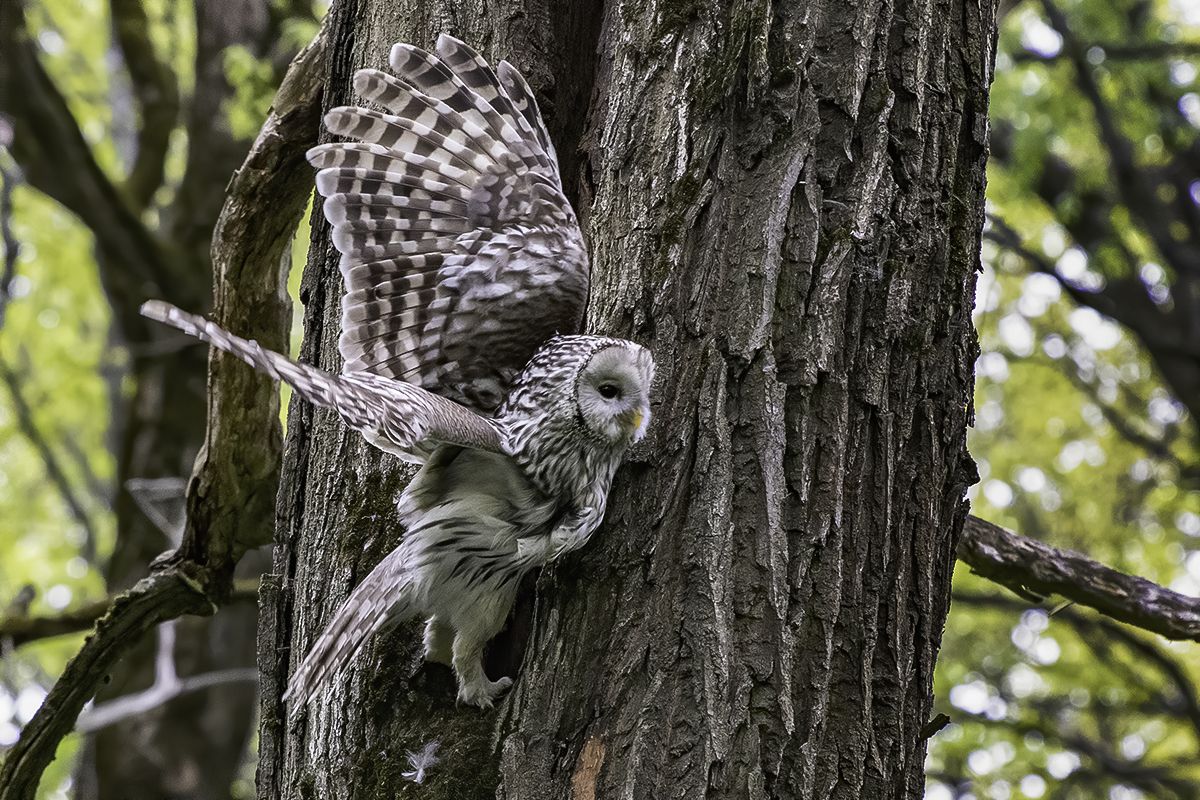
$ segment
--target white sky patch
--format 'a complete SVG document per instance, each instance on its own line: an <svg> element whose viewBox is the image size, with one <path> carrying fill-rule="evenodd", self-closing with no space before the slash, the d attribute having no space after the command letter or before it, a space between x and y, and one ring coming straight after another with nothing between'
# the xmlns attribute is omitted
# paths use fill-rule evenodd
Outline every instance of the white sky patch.
<svg viewBox="0 0 1200 800"><path fill-rule="evenodd" d="M1197 67L1188 61L1177 60L1170 62L1170 73L1172 82L1179 86L1184 86L1189 85L1195 80L1197 73Z"/></svg>
<svg viewBox="0 0 1200 800"><path fill-rule="evenodd" d="M1015 354L1021 356L1027 356L1033 353L1035 342L1035 335L1033 329L1025 318L1019 314L1009 314L1000 319L998 326L998 332L1001 340L1007 348Z"/></svg>
<svg viewBox="0 0 1200 800"><path fill-rule="evenodd" d="M1061 296L1061 288L1058 281L1052 276L1042 273L1032 273L1023 280L1021 297L1018 303L1018 309L1024 317L1039 317Z"/></svg>
<svg viewBox="0 0 1200 800"><path fill-rule="evenodd" d="M1043 230L1041 244L1043 252L1050 258L1055 260L1062 256L1067 248L1066 245L1066 237L1063 231L1059 226L1051 224L1045 226Z"/></svg>
<svg viewBox="0 0 1200 800"><path fill-rule="evenodd" d="M1031 654L1034 659L1039 663L1043 665L1051 665L1057 662L1061 655L1061 648L1055 639L1048 637L1040 637L1037 642Z"/></svg>
<svg viewBox="0 0 1200 800"><path fill-rule="evenodd" d="M46 602L53 608L57 610L65 609L70 603L72 599L72 592L70 588L62 584L56 584L48 589L45 594Z"/></svg>
<svg viewBox="0 0 1200 800"><path fill-rule="evenodd" d="M1044 489L1048 483L1045 474L1041 469L1034 467L1026 467L1019 470L1017 474L1017 482L1024 491L1029 492L1038 492Z"/></svg>
<svg viewBox="0 0 1200 800"><path fill-rule="evenodd" d="M1146 753L1146 744L1142 737L1136 734L1130 734L1122 739L1120 745L1120 749L1125 758L1131 760L1138 760Z"/></svg>
<svg viewBox="0 0 1200 800"><path fill-rule="evenodd" d="M1180 99L1178 104L1181 112L1193 127L1200 128L1200 95L1190 92L1183 95Z"/></svg>
<svg viewBox="0 0 1200 800"><path fill-rule="evenodd" d="M1175 519L1175 525L1178 530L1185 535L1191 537L1200 537L1200 515L1186 510L1178 513Z"/></svg>
<svg viewBox="0 0 1200 800"><path fill-rule="evenodd" d="M1044 339L1042 344L1044 352L1050 357L1054 359L1059 359L1066 355L1068 351L1065 341L1061 337L1056 334L1051 334Z"/></svg>
<svg viewBox="0 0 1200 800"><path fill-rule="evenodd" d="M34 685L25 687L17 695L15 706L17 720L23 725L28 723L33 717L41 705L46 696L46 692L42 687Z"/></svg>
<svg viewBox="0 0 1200 800"><path fill-rule="evenodd" d="M1082 281L1088 272L1088 258L1085 252L1077 247L1071 247L1061 254L1056 265L1059 273L1069 280L1074 281Z"/></svg>
<svg viewBox="0 0 1200 800"><path fill-rule="evenodd" d="M1032 51L1046 57L1056 56L1062 49L1062 37L1037 15L1029 14L1024 17L1021 38L1023 46Z"/></svg>
<svg viewBox="0 0 1200 800"><path fill-rule="evenodd" d="M1164 395L1158 395L1150 399L1148 403L1148 412L1152 420L1161 425L1169 425L1178 422L1182 416L1182 410L1176 402Z"/></svg>
<svg viewBox="0 0 1200 800"><path fill-rule="evenodd" d="M65 43L63 37L55 31L51 30L43 30L37 36L38 42L41 48L49 55L59 55L65 50Z"/></svg>
<svg viewBox="0 0 1200 800"><path fill-rule="evenodd" d="M1140 276L1145 283L1153 285L1164 283L1166 275L1162 266L1154 262L1145 262L1139 270Z"/></svg>
<svg viewBox="0 0 1200 800"><path fill-rule="evenodd" d="M1200 25L1200 5L1193 0L1169 0L1168 4L1173 16L1186 25L1193 26Z"/></svg>
<svg viewBox="0 0 1200 800"><path fill-rule="evenodd" d="M959 684L951 688L949 698L952 705L970 714L983 714L987 709L991 699L989 687L984 681L977 679L969 682Z"/></svg>
<svg viewBox="0 0 1200 800"><path fill-rule="evenodd" d="M988 750L982 749L973 751L968 755L967 762L969 768L977 775L986 775L995 770L997 766L992 755Z"/></svg>
<svg viewBox="0 0 1200 800"><path fill-rule="evenodd" d="M974 313L978 314L992 311L996 309L1000 300L1000 293L997 288L994 271L990 268L985 268L979 277L977 282Z"/></svg>
<svg viewBox="0 0 1200 800"><path fill-rule="evenodd" d="M1028 774L1022 778L1019 784L1020 791L1028 798L1040 798L1044 795L1046 788L1046 782L1041 776L1034 774Z"/></svg>
<svg viewBox="0 0 1200 800"><path fill-rule="evenodd" d="M1068 751L1049 754L1046 760L1046 768L1048 773L1057 780L1062 780L1070 776L1081 764L1081 760L1076 753Z"/></svg>
<svg viewBox="0 0 1200 800"><path fill-rule="evenodd" d="M1077 308L1070 313L1069 323L1074 331L1092 348L1099 351L1107 350L1117 345L1121 339L1121 333L1119 328L1091 308Z"/></svg>
<svg viewBox="0 0 1200 800"><path fill-rule="evenodd" d="M997 382L1004 382L1009 376L1008 360L999 352L982 353L976 363L976 374L978 378L991 380Z"/></svg>
<svg viewBox="0 0 1200 800"><path fill-rule="evenodd" d="M986 482L983 487L984 496L991 505L997 508L1007 508L1013 501L1013 492L1010 486L1006 483L1002 481L993 479Z"/></svg>
<svg viewBox="0 0 1200 800"><path fill-rule="evenodd" d="M933 782L928 786L924 795L924 800L954 800L954 794L944 784Z"/></svg>
<svg viewBox="0 0 1200 800"><path fill-rule="evenodd" d="M1023 698L1043 694L1047 687L1045 682L1037 672L1026 664L1018 663L1004 676L1009 689L1016 698Z"/></svg>

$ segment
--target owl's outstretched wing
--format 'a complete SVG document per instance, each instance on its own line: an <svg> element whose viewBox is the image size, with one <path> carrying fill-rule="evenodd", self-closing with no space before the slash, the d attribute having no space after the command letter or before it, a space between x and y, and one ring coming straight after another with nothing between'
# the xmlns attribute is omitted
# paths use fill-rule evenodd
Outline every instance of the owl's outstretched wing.
<svg viewBox="0 0 1200 800"><path fill-rule="evenodd" d="M165 323L238 357L260 370L291 385L304 398L315 405L336 410L350 426L360 431L373 445L407 460L421 463L438 445L447 444L503 453L503 432L499 424L459 404L414 385L366 373L336 375L265 349L256 342L236 336L202 317L184 312L162 301L149 301L140 308L144 316Z"/></svg>
<svg viewBox="0 0 1200 800"><path fill-rule="evenodd" d="M324 117L328 130L359 141L320 145L309 152L337 249L346 290L342 303L342 333L339 345L347 374L368 373L410 382L483 412L494 412L535 350L557 333L575 333L580 328L588 291L588 257L575 214L563 193L555 154L530 89L518 71L504 61L495 70L462 41L443 34L434 54L408 44L395 44L389 60L396 76L370 69L358 71L353 82L357 93L388 111L356 107L336 107Z"/></svg>

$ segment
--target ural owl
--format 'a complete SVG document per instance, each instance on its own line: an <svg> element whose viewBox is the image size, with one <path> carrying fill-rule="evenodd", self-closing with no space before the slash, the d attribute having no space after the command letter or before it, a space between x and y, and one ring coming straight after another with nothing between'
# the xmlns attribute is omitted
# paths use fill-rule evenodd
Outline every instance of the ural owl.
<svg viewBox="0 0 1200 800"><path fill-rule="evenodd" d="M334 409L376 447L423 466L398 500L406 537L355 589L295 671L285 697L298 709L343 668L369 636L383 627L418 615L425 619L425 657L454 667L460 701L487 708L512 680L490 681L482 668L483 645L502 628L523 575L587 541L603 517L612 477L628 445L643 437L650 418L648 395L654 368L650 352L631 341L573 334L581 326L588 290L588 259L576 217L562 190L556 156L531 91L519 72L503 60L495 69L462 42L443 34L433 54L407 44L395 44L389 59L396 76L369 69L357 72L353 86L362 97L388 110L336 107L324 117L328 130L358 141L320 145L309 152L345 280L339 349L345 365L339 376L293 361L162 302L148 302L142 312L236 355L294 388L309 402Z"/></svg>

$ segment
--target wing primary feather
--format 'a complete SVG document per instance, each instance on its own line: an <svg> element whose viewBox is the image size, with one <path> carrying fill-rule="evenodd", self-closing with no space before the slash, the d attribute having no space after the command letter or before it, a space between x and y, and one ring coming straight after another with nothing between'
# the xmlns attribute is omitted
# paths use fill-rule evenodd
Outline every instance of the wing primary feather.
<svg viewBox="0 0 1200 800"><path fill-rule="evenodd" d="M313 366L293 361L282 355L261 347L257 342L239 337L200 316L187 313L165 302L153 300L142 305L141 313L145 316L176 328L237 357L274 378L288 383L304 398L315 405L336 410L350 426L375 439L386 433L389 452L404 451L412 453L415 459L439 444L452 444L503 453L503 429L499 423L486 419L456 403L413 385L366 373L335 375Z"/></svg>
<svg viewBox="0 0 1200 800"><path fill-rule="evenodd" d="M575 214L563 193L554 149L531 88L508 61L493 66L467 44L443 34L431 52L406 43L393 46L388 59L395 75L366 68L355 75L354 88L373 108L339 107L325 117L329 131L357 140L319 145L309 151L337 250L346 290L342 303L343 376L366 374L408 381L490 415L529 356L568 322L578 327L587 295L587 253Z"/></svg>

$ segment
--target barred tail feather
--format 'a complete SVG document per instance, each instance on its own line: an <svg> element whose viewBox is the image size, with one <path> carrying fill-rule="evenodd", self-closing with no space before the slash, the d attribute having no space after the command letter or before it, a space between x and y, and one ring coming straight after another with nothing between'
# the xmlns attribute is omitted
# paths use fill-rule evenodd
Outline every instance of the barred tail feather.
<svg viewBox="0 0 1200 800"><path fill-rule="evenodd" d="M409 580L409 567L404 562L405 552L402 545L389 553L354 590L316 641L290 680L282 701L290 703L289 714L295 714L319 691L339 675L371 636L383 629L411 618L418 611L413 601L414 587Z"/></svg>
<svg viewBox="0 0 1200 800"><path fill-rule="evenodd" d="M345 395L339 390L341 382L339 377L318 368L290 360L284 356L264 348L255 341L236 336L203 317L185 312L163 301L152 300L142 304L141 315L174 327L237 357L275 379L288 383L306 400L318 406L338 410L351 426L360 427L371 421L354 406L339 402Z"/></svg>

